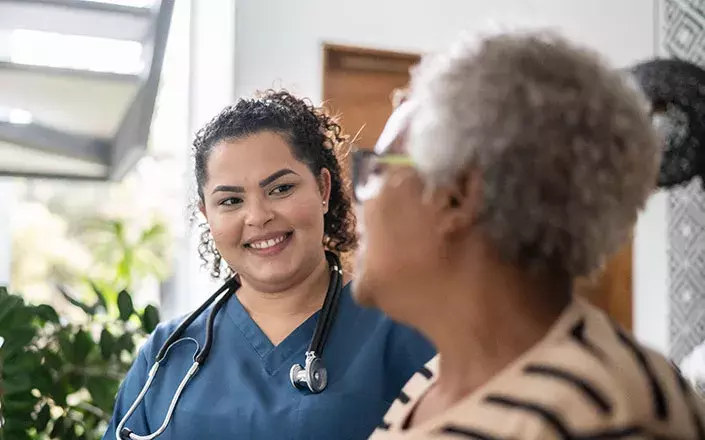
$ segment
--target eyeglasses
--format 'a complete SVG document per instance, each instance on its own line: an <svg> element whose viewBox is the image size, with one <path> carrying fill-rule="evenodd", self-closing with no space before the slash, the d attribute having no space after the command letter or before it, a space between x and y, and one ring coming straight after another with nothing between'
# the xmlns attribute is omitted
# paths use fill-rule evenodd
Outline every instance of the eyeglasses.
<svg viewBox="0 0 705 440"><path fill-rule="evenodd" d="M352 175L353 195L355 203L362 203L377 196L384 183L385 177L385 172L389 166L414 166L413 160L405 154L386 154L380 155L371 150L361 149L354 149L352 152Z"/></svg>

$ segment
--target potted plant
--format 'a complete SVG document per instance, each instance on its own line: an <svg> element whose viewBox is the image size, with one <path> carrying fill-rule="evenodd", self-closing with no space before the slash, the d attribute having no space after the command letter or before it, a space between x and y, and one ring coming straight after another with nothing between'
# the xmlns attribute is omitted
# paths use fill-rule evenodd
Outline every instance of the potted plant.
<svg viewBox="0 0 705 440"><path fill-rule="evenodd" d="M0 287L0 405L0 440L47 439L73 440L78 439L91 440L100 439L112 413L114 398L120 383L136 356L136 348L147 335L153 331L159 321L159 312L151 305L136 311L129 292L121 290L112 304L98 288L94 288L95 302L89 305L76 299L65 286L59 286L60 292L86 317L79 323L62 320L51 306L27 304L21 296L12 294ZM107 311L114 308L118 311L118 320L110 316Z"/></svg>

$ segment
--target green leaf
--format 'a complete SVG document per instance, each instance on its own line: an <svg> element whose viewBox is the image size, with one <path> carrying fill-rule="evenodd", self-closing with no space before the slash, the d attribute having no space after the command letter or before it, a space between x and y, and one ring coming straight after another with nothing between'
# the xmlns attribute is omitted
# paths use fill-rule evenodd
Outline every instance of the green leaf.
<svg viewBox="0 0 705 440"><path fill-rule="evenodd" d="M69 386L70 386L68 395L80 390L85 387L86 383L86 376L78 372L71 371L66 375L66 379Z"/></svg>
<svg viewBox="0 0 705 440"><path fill-rule="evenodd" d="M133 253L129 249L125 250L122 260L119 263L117 267L117 272L116 277L126 283L125 285L129 287L129 283L131 280L131 276L133 265Z"/></svg>
<svg viewBox="0 0 705 440"><path fill-rule="evenodd" d="M135 346L133 338L130 333L125 333L119 337L116 344L116 348L118 353L123 350L131 354L134 350Z"/></svg>
<svg viewBox="0 0 705 440"><path fill-rule="evenodd" d="M119 381L103 377L89 377L87 380L86 387L90 393L94 404L100 408L111 408L113 404L119 385Z"/></svg>
<svg viewBox="0 0 705 440"><path fill-rule="evenodd" d="M57 324L61 321L55 309L51 306L46 304L42 304L35 307L34 310L35 315L44 323L50 322Z"/></svg>
<svg viewBox="0 0 705 440"><path fill-rule="evenodd" d="M59 343L60 351L63 356L68 362L72 363L76 363L76 353L73 346L73 342L70 334L66 332L59 333Z"/></svg>
<svg viewBox="0 0 705 440"><path fill-rule="evenodd" d="M131 297L127 291L123 290L118 294L118 299L117 299L120 316L120 319L125 322L128 321L134 312L134 308L133 303Z"/></svg>
<svg viewBox="0 0 705 440"><path fill-rule="evenodd" d="M108 329L104 328L101 333L101 335L99 343L102 357L105 361L110 360L112 355L115 354L116 348L116 339Z"/></svg>
<svg viewBox="0 0 705 440"><path fill-rule="evenodd" d="M61 439L62 440L76 440L78 439L78 435L76 433L76 428L77 422L74 421L70 419L67 419L67 428Z"/></svg>
<svg viewBox="0 0 705 440"><path fill-rule="evenodd" d="M19 298L10 296L8 300L4 301L7 304L0 304L0 334L6 338L13 335L14 330L18 328L32 328L33 308L26 306L23 300Z"/></svg>
<svg viewBox="0 0 705 440"><path fill-rule="evenodd" d="M60 370L64 364L64 362L60 355L48 349L41 351L44 358L44 364L48 369L56 371Z"/></svg>
<svg viewBox="0 0 705 440"><path fill-rule="evenodd" d="M49 392L49 396L55 401L57 405L64 407L68 403L66 402L67 396L71 393L70 387L66 378L62 378L53 382L52 381L53 389Z"/></svg>
<svg viewBox="0 0 705 440"><path fill-rule="evenodd" d="M77 363L84 364L89 354L94 347L95 343L92 338L85 330L81 329L76 334L74 338L75 358Z"/></svg>
<svg viewBox="0 0 705 440"><path fill-rule="evenodd" d="M22 351L11 357L8 357L3 365L4 375L9 377L19 373L32 371L39 367L40 361L38 354L31 352Z"/></svg>
<svg viewBox="0 0 705 440"><path fill-rule="evenodd" d="M20 426L15 427L14 419L13 421L8 421L7 423L0 432L0 439L15 440L35 440L27 431L27 429Z"/></svg>
<svg viewBox="0 0 705 440"><path fill-rule="evenodd" d="M4 325L4 320L9 316L12 311L24 305L24 301L19 296L8 295L10 296L3 297L0 303L0 325Z"/></svg>
<svg viewBox="0 0 705 440"><path fill-rule="evenodd" d="M125 227L124 222L123 220L112 220L108 222L113 228L116 237L118 241L122 244L125 242L125 235L124 231Z"/></svg>
<svg viewBox="0 0 705 440"><path fill-rule="evenodd" d="M3 384L4 390L3 388L4 395L9 396L9 395L18 394L31 391L32 387L32 383L31 378L26 372L21 372L21 373L6 377Z"/></svg>
<svg viewBox="0 0 705 440"><path fill-rule="evenodd" d="M56 286L57 289L63 297L65 299L72 305L79 308L91 317L96 313L97 306L90 306L80 301L71 293L69 287L64 285L58 284Z"/></svg>
<svg viewBox="0 0 705 440"><path fill-rule="evenodd" d="M45 403L42 406L40 410L37 414L34 425L35 429L39 432L43 432L46 428L51 417L49 405Z"/></svg>
<svg viewBox="0 0 705 440"><path fill-rule="evenodd" d="M55 387L51 372L48 367L45 367L34 370L32 375L33 383L34 387L44 396L51 395L52 391Z"/></svg>
<svg viewBox="0 0 705 440"><path fill-rule="evenodd" d="M108 311L108 307L105 294L103 292L98 286L95 282L91 281L90 284L97 298L97 304L101 307L102 307L104 311Z"/></svg>
<svg viewBox="0 0 705 440"><path fill-rule="evenodd" d="M27 420L15 419L9 419L9 417L6 421L6 425L3 426L3 432L7 435L6 439L13 440L27 439L31 438L27 432L28 429L32 427L33 423L31 419Z"/></svg>
<svg viewBox="0 0 705 440"><path fill-rule="evenodd" d="M160 319L158 309L152 305L148 305L145 309L142 316L142 326L144 331L148 334L152 333L158 324Z"/></svg>
<svg viewBox="0 0 705 440"><path fill-rule="evenodd" d="M9 394L4 397L4 406L3 410L6 415L13 415L17 414L24 418L31 414L37 402L37 398L31 394L31 390L27 389L20 393L16 393L11 395Z"/></svg>
<svg viewBox="0 0 705 440"><path fill-rule="evenodd" d="M52 429L50 433L50 437L54 439L62 439L67 430L67 425L65 416L61 416L54 421Z"/></svg>
<svg viewBox="0 0 705 440"><path fill-rule="evenodd" d="M152 242L160 240L166 233L166 229L164 225L160 223L158 223L142 232L138 242L141 245L150 245Z"/></svg>
<svg viewBox="0 0 705 440"><path fill-rule="evenodd" d="M25 350L26 346L29 345L36 335L36 330L33 328L18 328L13 330L12 334L2 335L5 339L4 343L0 352L8 358Z"/></svg>

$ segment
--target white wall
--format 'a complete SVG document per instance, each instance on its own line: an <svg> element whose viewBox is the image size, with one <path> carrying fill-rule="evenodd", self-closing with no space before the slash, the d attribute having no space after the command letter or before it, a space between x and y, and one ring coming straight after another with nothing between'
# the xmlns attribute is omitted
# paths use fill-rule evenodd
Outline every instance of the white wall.
<svg viewBox="0 0 705 440"><path fill-rule="evenodd" d="M192 203L195 195L195 179L190 144L196 131L224 107L232 102L234 94L235 32L235 0L185 0L176 4L182 8L179 12L191 20L183 31L188 33L190 37L187 57L188 65L189 114L183 128L188 132L186 142L184 167L183 204L188 206ZM219 287L219 283L212 281L202 266L197 250L198 246L199 231L189 223L190 209L184 209L184 230L178 239L174 275L164 288L165 307L162 314L167 318L183 315L195 309Z"/></svg>
<svg viewBox="0 0 705 440"><path fill-rule="evenodd" d="M652 196L640 218L636 228L633 250L633 286L634 290L633 307L634 312L633 329L637 337L643 342L667 356L669 349L669 308L668 291L669 287L668 278L668 225L667 221L668 197L667 192L658 192Z"/></svg>
<svg viewBox="0 0 705 440"><path fill-rule="evenodd" d="M236 34L237 47L235 91L237 95L249 95L253 90L276 86L283 86L317 101L321 99L322 57L321 43L327 42L422 53L444 47L464 30L475 31L486 29L492 20L508 24L540 24L559 28L568 35L603 52L614 64L623 65L654 54L654 0L602 0L580 1L550 0L495 0L488 2L461 0L440 0L436 2L421 0L269 0L238 0L237 5Z"/></svg>
<svg viewBox="0 0 705 440"><path fill-rule="evenodd" d="M542 25L558 29L568 36L599 51L619 68L656 55L658 0L603 0L581 1L549 0L495 0L488 2L461 0L441 0L434 3L423 0L352 0L332 2L328 0L239 0L237 4L236 27L236 65L235 96L250 95L254 90L272 87L285 87L319 102L322 94L322 43L334 43L422 53L442 48L464 31L475 32L492 29L492 22L508 26ZM667 275L666 198L660 193L650 201L637 226L634 262L634 309L635 332L638 338L657 349L667 352Z"/></svg>
<svg viewBox="0 0 705 440"><path fill-rule="evenodd" d="M16 185L12 178L6 178L0 177L0 286L9 286L10 282L12 249L12 216L15 203L16 203Z"/></svg>

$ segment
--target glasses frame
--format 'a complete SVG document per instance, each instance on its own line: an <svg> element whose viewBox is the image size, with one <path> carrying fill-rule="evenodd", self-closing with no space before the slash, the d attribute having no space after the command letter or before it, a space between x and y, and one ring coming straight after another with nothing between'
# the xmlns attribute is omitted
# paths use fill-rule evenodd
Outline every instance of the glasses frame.
<svg viewBox="0 0 705 440"><path fill-rule="evenodd" d="M361 167L365 159L372 158L377 163L386 165L415 167L415 164L412 158L405 154L392 153L378 154L371 149L357 148L353 148L351 152L352 154L352 189L353 201L357 203L361 203L365 200L359 200L357 188L361 185L360 180Z"/></svg>

